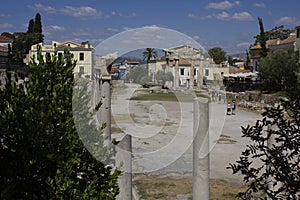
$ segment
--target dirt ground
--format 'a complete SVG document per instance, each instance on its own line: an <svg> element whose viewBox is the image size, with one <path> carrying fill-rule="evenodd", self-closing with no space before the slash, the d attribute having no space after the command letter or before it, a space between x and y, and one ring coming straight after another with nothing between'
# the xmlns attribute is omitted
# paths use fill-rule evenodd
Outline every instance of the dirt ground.
<svg viewBox="0 0 300 200"><path fill-rule="evenodd" d="M134 185L141 199L149 200L156 199L175 200L192 199L192 148L182 149L186 144L192 132L193 122L192 118L193 114L193 107L187 102L166 101L148 100L128 100L135 87L129 86L117 95L113 96L111 130L113 138L120 139L126 134L132 135L132 171L134 178ZM245 189L242 182L242 177L232 175L232 171L225 169L229 164L235 162L239 158L241 150L250 142L246 139L241 137L241 126L252 124L261 116L256 113L246 111L246 109L238 108L235 115L226 116L225 111L226 105L222 103L213 102L213 113L211 113L212 118L216 123L212 125L211 140L213 147L210 153L210 199L219 199L221 200L234 199L237 194ZM160 151L171 145L175 148L170 148L168 152ZM221 129L219 130L215 124L220 124ZM167 165L159 166L167 161ZM169 163L170 156L173 159ZM218 115L219 112L225 115Z"/></svg>
<svg viewBox="0 0 300 200"><path fill-rule="evenodd" d="M174 178L174 176L170 177L150 175L141 175L137 177L136 176L134 182L134 186L138 189L138 193L141 199L150 200L160 199L164 200L175 199L178 194L182 194L188 199L192 199L192 177L188 177ZM227 182L223 180L217 179L210 179L210 199L215 200L230 200L234 199L237 194L245 190L245 186L238 184Z"/></svg>

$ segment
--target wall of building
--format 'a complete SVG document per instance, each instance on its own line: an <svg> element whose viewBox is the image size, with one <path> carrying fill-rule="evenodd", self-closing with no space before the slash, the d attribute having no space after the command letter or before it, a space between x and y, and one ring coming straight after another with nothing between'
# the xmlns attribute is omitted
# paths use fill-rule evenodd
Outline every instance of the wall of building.
<svg viewBox="0 0 300 200"><path fill-rule="evenodd" d="M71 42L67 44L70 49L70 54L71 52L74 56L74 60L77 60L76 65L74 69L74 73L75 75L79 73L80 73L80 68L84 69L83 70L83 76L92 77L93 75L93 68L95 64L94 54L94 50L93 49L91 50L90 46L85 45L82 49L78 50L72 50L72 48L76 48L77 47L81 45L79 45ZM42 43L37 44L31 46L31 51L30 49L29 53L24 60L24 63L28 64L33 58L35 62L38 62L37 57L37 50L38 45L39 45L41 49L41 53L44 57L47 54L54 55L56 48L62 44L54 41L53 41L51 45L45 45ZM57 54L63 54L65 50L57 50ZM84 53L84 59L80 61L80 53Z"/></svg>

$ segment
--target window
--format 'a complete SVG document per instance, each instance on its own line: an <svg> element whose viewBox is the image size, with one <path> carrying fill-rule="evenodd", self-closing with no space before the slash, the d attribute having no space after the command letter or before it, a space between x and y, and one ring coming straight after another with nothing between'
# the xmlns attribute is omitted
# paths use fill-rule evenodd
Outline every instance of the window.
<svg viewBox="0 0 300 200"><path fill-rule="evenodd" d="M209 76L209 69L205 69L205 76Z"/></svg>
<svg viewBox="0 0 300 200"><path fill-rule="evenodd" d="M85 67L81 66L79 68L79 73L84 74L84 68Z"/></svg>
<svg viewBox="0 0 300 200"><path fill-rule="evenodd" d="M60 60L62 57L62 53L60 51L58 54L58 59Z"/></svg>
<svg viewBox="0 0 300 200"><path fill-rule="evenodd" d="M180 71L180 75L184 75L184 68L181 68Z"/></svg>
<svg viewBox="0 0 300 200"><path fill-rule="evenodd" d="M194 74L192 75L196 76L197 75L196 72L198 70L194 69Z"/></svg>
<svg viewBox="0 0 300 200"><path fill-rule="evenodd" d="M300 38L300 28L298 29L297 30L297 38Z"/></svg>
<svg viewBox="0 0 300 200"><path fill-rule="evenodd" d="M84 53L80 53L79 58L79 60L84 60Z"/></svg>

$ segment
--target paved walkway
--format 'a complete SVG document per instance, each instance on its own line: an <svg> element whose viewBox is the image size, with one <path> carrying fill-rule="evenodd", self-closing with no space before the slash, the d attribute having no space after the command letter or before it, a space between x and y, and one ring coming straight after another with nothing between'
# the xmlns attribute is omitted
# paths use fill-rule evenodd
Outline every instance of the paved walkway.
<svg viewBox="0 0 300 200"><path fill-rule="evenodd" d="M113 128L115 130L111 138L121 139L126 133L132 135L133 160L133 173L170 174L190 174L192 171L192 150L191 146L193 139L193 102L187 102L147 101L132 101L128 100L137 88L136 84L128 84L126 89L114 91L112 97L112 116L114 119ZM226 115L226 104L214 102L210 104L210 172L211 178L221 179L233 182L240 182L240 178L236 175L232 175L231 171L226 169L229 164L235 162L239 157L241 152L249 142L247 139L241 137L241 126L245 126L249 124L254 124L256 120L261 118L259 114L244 111L237 108L236 115Z"/></svg>

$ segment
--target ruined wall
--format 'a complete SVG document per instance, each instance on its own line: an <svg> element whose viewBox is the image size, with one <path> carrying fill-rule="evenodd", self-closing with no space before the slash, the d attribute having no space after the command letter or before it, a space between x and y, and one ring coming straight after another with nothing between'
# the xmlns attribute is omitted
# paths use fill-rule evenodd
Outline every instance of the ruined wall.
<svg viewBox="0 0 300 200"><path fill-rule="evenodd" d="M227 97L229 100L234 99L238 100L237 101L237 106L247 108L253 110L258 110L258 111L262 110L266 107L277 106L280 102L281 97L277 97L273 95L269 94L263 94L257 91L245 91L247 92L237 93L227 93Z"/></svg>

